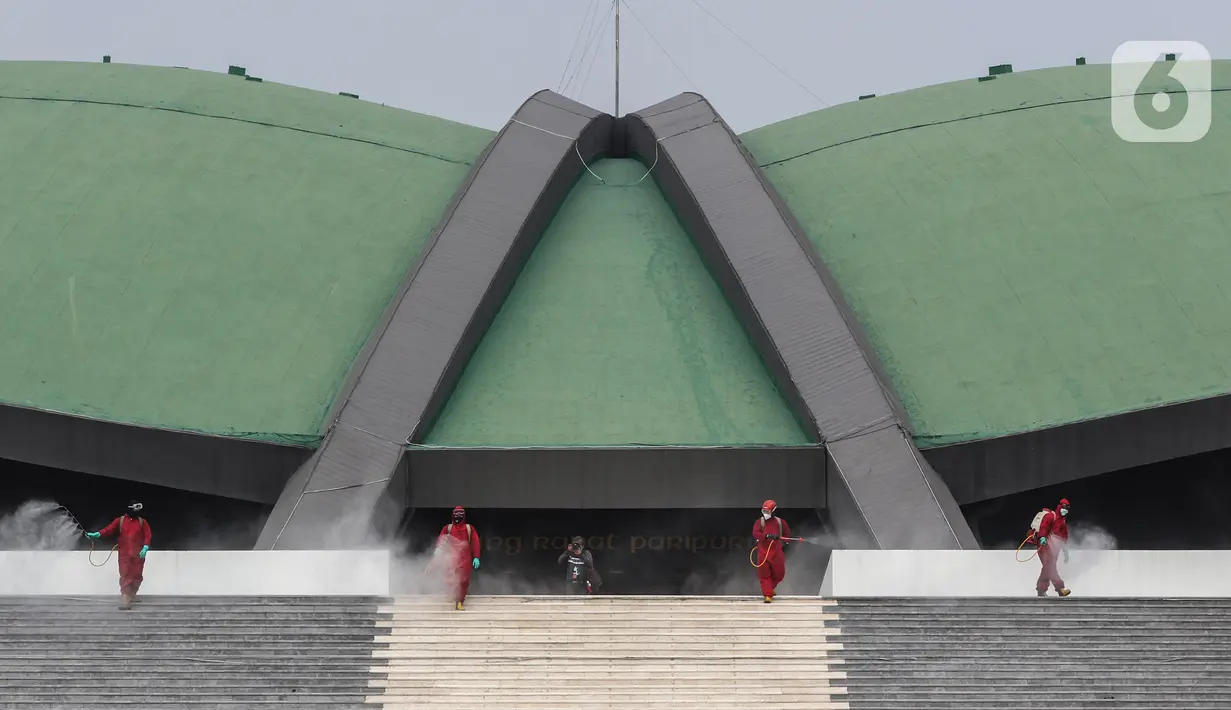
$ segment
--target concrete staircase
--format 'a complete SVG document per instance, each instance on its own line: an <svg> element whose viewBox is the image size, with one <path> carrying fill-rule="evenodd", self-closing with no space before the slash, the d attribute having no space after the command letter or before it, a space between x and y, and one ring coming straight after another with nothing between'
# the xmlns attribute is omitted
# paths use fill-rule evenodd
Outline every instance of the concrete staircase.
<svg viewBox="0 0 1231 710"><path fill-rule="evenodd" d="M834 710L846 707L844 689L831 684L843 676L832 654L841 648L834 640L832 602L811 598L781 598L770 606L753 597L473 597L461 613L436 598L398 598L379 610L389 618L377 622L382 628L373 672L381 675L369 700L389 710L631 710L652 707L670 710Z"/></svg>
<svg viewBox="0 0 1231 710"><path fill-rule="evenodd" d="M0 710L192 710L324 710L384 707L389 710L640 710L649 706L680 710L934 710L1231 709L1231 600L963 599L851 599L783 598L769 606L752 597L474 597L462 613L436 598L146 598L131 612L119 611L114 598L0 598Z"/></svg>
<svg viewBox="0 0 1231 710"><path fill-rule="evenodd" d="M1047 599L842 599L837 605L840 649L850 708L857 710L1039 710L1071 710L1102 707L1110 710L1231 709L1231 600L1106 600L1054 597Z"/></svg>
<svg viewBox="0 0 1231 710"><path fill-rule="evenodd" d="M131 612L117 610L118 598L0 597L0 710L190 709L215 710L316 710L373 707L364 701L375 675L371 674L377 601L351 598L141 598Z"/></svg>

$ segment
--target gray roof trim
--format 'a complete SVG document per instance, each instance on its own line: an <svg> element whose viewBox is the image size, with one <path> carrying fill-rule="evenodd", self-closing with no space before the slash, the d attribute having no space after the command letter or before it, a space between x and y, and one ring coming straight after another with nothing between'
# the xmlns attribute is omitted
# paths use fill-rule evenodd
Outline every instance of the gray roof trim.
<svg viewBox="0 0 1231 710"><path fill-rule="evenodd" d="M268 504L275 502L294 472L312 454L309 448L121 423L11 405L0 405L0 458L95 475Z"/></svg>
<svg viewBox="0 0 1231 710"><path fill-rule="evenodd" d="M1231 395L1219 395L999 437L924 449L923 453L950 488L958 501L964 505L1103 474L1231 447Z"/></svg>

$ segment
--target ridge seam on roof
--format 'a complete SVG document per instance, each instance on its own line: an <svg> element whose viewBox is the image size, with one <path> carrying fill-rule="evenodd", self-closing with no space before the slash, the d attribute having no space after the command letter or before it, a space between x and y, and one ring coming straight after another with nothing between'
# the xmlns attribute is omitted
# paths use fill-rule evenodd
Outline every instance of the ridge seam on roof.
<svg viewBox="0 0 1231 710"><path fill-rule="evenodd" d="M91 99L0 95L0 100L23 101L37 101L57 103L87 104L152 110L229 121L285 130L299 133L360 143L430 158L453 164L470 166L471 162L424 151L389 144L378 141L289 126L251 119L192 111L178 108Z"/></svg>
<svg viewBox="0 0 1231 710"><path fill-rule="evenodd" d="M689 108L703 102L705 99L698 97L697 99L689 103L666 108L658 112L641 114L643 118L647 119L668 114Z"/></svg>
<svg viewBox="0 0 1231 710"><path fill-rule="evenodd" d="M589 119L590 116L573 109L544 101L538 98L538 94L536 94L527 99L526 103L533 101L542 105L557 109L582 118Z"/></svg>
<svg viewBox="0 0 1231 710"><path fill-rule="evenodd" d="M779 165L826 150L865 140L917 129L950 124L1004 114L1050 107L1099 101L1104 101L1129 95L1120 96L1102 96L1056 101L1025 106L1020 106L982 113L902 127L856 137L808 150L795 155L771 161L757 166L763 169ZM1231 91L1231 88L1213 88L1208 93L1217 93ZM1132 96L1151 95L1160 92L1139 92Z"/></svg>

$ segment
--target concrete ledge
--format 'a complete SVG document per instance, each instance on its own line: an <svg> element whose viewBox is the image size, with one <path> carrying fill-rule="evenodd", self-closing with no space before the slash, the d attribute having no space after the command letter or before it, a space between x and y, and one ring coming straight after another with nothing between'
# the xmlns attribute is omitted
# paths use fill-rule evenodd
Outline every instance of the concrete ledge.
<svg viewBox="0 0 1231 710"><path fill-rule="evenodd" d="M1037 558L1020 564L1012 550L834 550L819 593L824 597L1034 597L1034 586L1041 568ZM1231 551L1150 551L1128 550L1092 551L1073 550L1068 564L1061 562L1059 572L1074 596L1113 598L1194 598L1231 597ZM1029 553L1024 549L1021 554L1024 559Z"/></svg>
<svg viewBox="0 0 1231 710"><path fill-rule="evenodd" d="M150 551L147 557L141 594L175 596L389 596L390 556L386 551ZM37 552L9 551L0 553L0 596L83 596L119 594L117 561L114 555L104 566L92 567L87 552ZM95 564L106 558L106 551L93 554Z"/></svg>

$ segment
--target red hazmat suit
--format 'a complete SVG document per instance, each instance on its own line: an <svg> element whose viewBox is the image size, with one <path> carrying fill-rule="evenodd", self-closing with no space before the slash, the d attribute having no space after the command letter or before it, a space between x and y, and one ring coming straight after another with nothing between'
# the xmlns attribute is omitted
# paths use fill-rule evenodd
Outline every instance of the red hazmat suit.
<svg viewBox="0 0 1231 710"><path fill-rule="evenodd" d="M1058 593L1067 588L1058 571L1058 560L1068 541L1069 535L1066 518L1058 513L1060 508L1069 508L1069 501L1063 498L1055 511L1047 511L1040 524L1039 537L1046 540L1046 544L1039 546L1038 556L1042 566L1035 590L1040 594L1045 594L1050 584Z"/></svg>
<svg viewBox="0 0 1231 710"><path fill-rule="evenodd" d="M471 525L465 522L464 511L458 506L454 511L454 519L458 518L457 513L461 512L461 520L447 525L442 528L437 544L442 557L441 564L449 565L454 585L453 600L458 603L464 602L468 591L474 560L480 558L481 547L478 533Z"/></svg>
<svg viewBox="0 0 1231 710"><path fill-rule="evenodd" d="M148 523L142 518L125 515L115 519L99 532L100 537L107 538L118 534L117 547L121 593L130 596L135 596L143 580L144 561L139 555L142 548L149 545L151 541L151 532Z"/></svg>
<svg viewBox="0 0 1231 710"><path fill-rule="evenodd" d="M775 596L776 587L785 578L785 559L782 538L791 536L790 529L786 522L772 514L776 509L776 504L771 500L764 503L763 512L769 512L771 516L768 520L759 517L753 524L753 536L757 544L757 572L763 597L768 601Z"/></svg>

